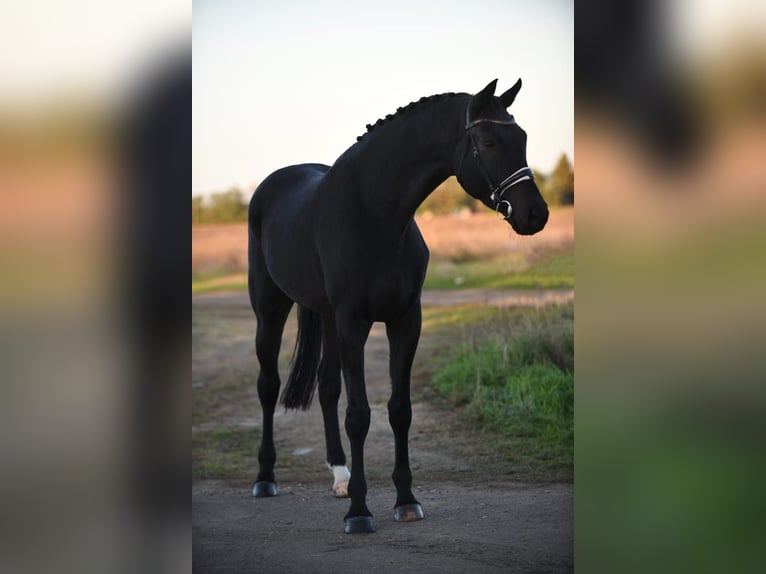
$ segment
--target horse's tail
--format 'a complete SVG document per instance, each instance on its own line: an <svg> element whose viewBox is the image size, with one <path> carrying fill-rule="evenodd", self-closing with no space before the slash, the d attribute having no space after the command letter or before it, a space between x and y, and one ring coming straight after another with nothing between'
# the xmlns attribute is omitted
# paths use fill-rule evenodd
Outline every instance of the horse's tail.
<svg viewBox="0 0 766 574"><path fill-rule="evenodd" d="M320 360L322 343L322 320L320 314L300 305L298 315L298 333L289 376L281 396L281 401L286 409L296 409L307 410L311 403L316 386L318 369Z"/></svg>

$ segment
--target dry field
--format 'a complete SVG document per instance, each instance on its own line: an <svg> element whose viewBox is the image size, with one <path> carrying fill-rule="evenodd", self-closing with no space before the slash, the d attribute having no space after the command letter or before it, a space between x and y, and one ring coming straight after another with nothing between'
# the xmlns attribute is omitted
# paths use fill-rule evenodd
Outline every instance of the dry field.
<svg viewBox="0 0 766 574"><path fill-rule="evenodd" d="M220 270L233 273L247 271L247 223L236 223L234 224L192 225L192 273Z"/></svg>
<svg viewBox="0 0 766 574"><path fill-rule="evenodd" d="M568 248L574 241L574 208L554 208L545 229L537 235L526 237L516 235L508 225L500 221L491 213L416 217L416 220L434 259L459 259L492 257L511 252L529 253L539 250ZM215 271L229 273L245 272L247 266L247 223L192 226L192 273L203 273Z"/></svg>

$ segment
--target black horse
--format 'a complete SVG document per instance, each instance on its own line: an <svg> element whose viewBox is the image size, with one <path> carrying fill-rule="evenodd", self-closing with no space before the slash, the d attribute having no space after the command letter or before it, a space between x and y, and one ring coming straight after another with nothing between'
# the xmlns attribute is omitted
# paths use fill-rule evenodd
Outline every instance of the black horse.
<svg viewBox="0 0 766 574"><path fill-rule="evenodd" d="M273 417L280 387L277 363L283 329L293 302L299 303L298 338L290 376L280 399L286 408L308 409L317 385L326 435L327 462L334 474L334 494L352 498L345 520L345 533L374 532L376 527L366 503L367 487L364 470L364 442L371 422L364 377L364 347L373 322L385 322L390 348L391 397L387 407L395 441L395 464L392 477L397 491L394 516L398 522L423 519L423 510L413 494L408 452L408 433L411 422L410 373L421 330L421 294L429 253L413 217L418 206L442 182L453 173L466 191L503 217L518 234L533 234L544 228L549 212L526 161L526 134L507 111L521 87L521 80L501 96L495 97L496 79L475 95L449 93L422 98L377 122L330 166L319 164L288 166L269 175L256 190L249 205L249 295L257 318L256 351L261 368L257 388L263 412L263 432L258 456L260 468L253 492L256 497L275 496ZM347 397L345 424L351 447L352 469L349 473L340 439L337 409L342 371Z"/></svg>

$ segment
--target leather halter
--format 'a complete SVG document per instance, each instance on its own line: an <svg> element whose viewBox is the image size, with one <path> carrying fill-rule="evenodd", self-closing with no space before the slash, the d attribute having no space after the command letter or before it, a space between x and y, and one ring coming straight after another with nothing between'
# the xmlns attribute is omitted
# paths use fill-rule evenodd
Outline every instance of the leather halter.
<svg viewBox="0 0 766 574"><path fill-rule="evenodd" d="M534 179L534 171L525 165L498 183L492 178L482 162L476 142L471 129L482 123L492 123L504 125L511 125L516 123L512 116L510 120L480 119L471 121L469 115L470 101L466 108L464 129L469 135L472 148L472 154L477 163L478 169L487 183L490 191L490 199L497 204L495 208L498 216L506 220L511 219L512 207L510 201L502 198L505 191L522 181ZM463 154L458 171L461 172L465 154ZM505 203L507 207L505 215L501 212L501 207Z"/></svg>

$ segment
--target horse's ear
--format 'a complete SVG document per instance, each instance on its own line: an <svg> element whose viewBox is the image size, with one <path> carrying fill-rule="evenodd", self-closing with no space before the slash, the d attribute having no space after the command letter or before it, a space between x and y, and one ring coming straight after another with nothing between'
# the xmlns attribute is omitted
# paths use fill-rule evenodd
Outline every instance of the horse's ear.
<svg viewBox="0 0 766 574"><path fill-rule="evenodd" d="M500 100L506 108L512 104L516 97L521 87L522 83L521 79L519 78L512 88L505 92L500 96Z"/></svg>
<svg viewBox="0 0 766 574"><path fill-rule="evenodd" d="M498 80L494 78L486 87L476 94L475 94L471 100L469 113L471 118L476 118L479 116L479 112L483 109L494 95Z"/></svg>
<svg viewBox="0 0 766 574"><path fill-rule="evenodd" d="M497 85L498 79L494 79L482 90L476 95L488 98L494 95Z"/></svg>

